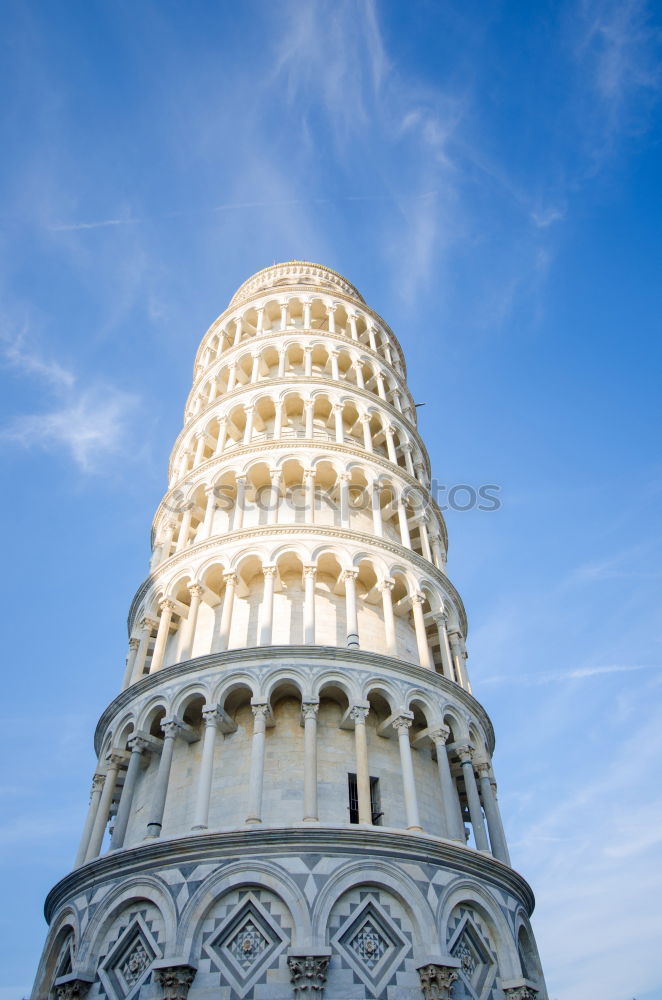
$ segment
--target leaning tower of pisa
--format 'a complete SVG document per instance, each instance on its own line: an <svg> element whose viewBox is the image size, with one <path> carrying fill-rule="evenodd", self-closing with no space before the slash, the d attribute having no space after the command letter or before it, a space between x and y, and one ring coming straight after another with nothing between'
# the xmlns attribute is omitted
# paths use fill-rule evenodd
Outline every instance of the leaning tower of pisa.
<svg viewBox="0 0 662 1000"><path fill-rule="evenodd" d="M48 894L45 910L49 928L32 1000L282 1000L286 998L516 1000L547 997L530 921L532 890L510 864L491 763L495 736L488 716L471 691L466 662L464 606L446 571L446 525L430 491L430 467L407 382L402 351L392 331L345 278L328 268L295 261L266 268L248 279L204 336L197 354L182 430L171 451L167 490L153 520L151 565L128 610L129 650L120 693L103 711L95 733L96 764L88 813L73 869Z"/></svg>

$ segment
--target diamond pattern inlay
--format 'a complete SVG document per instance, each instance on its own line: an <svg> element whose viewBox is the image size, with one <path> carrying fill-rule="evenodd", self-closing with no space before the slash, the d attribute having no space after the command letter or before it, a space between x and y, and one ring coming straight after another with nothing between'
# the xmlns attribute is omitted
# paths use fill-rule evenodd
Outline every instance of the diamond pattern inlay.
<svg viewBox="0 0 662 1000"><path fill-rule="evenodd" d="M465 983L470 989L473 996L481 998L489 991L488 987L491 982L494 962L478 929L467 916L455 936L449 952L460 961L460 974Z"/></svg>
<svg viewBox="0 0 662 1000"><path fill-rule="evenodd" d="M367 898L361 906L353 910L333 938L333 942L357 975L369 988L378 993L399 966L408 948L407 943L393 921L375 899Z"/></svg>
<svg viewBox="0 0 662 1000"><path fill-rule="evenodd" d="M159 953L157 946L143 920L137 917L120 937L100 967L100 974L110 996L126 1000L137 990L145 979L154 960Z"/></svg>
<svg viewBox="0 0 662 1000"><path fill-rule="evenodd" d="M369 969L373 969L383 957L386 951L392 945L379 932L372 921L368 918L355 937L349 941L349 946Z"/></svg>
<svg viewBox="0 0 662 1000"><path fill-rule="evenodd" d="M246 971L258 960L261 954L269 947L270 941L262 934L250 917L232 939L227 942L226 946L239 965Z"/></svg>
<svg viewBox="0 0 662 1000"><path fill-rule="evenodd" d="M229 984L239 997L252 996L251 990L259 978L275 963L287 942L286 936L267 910L251 893L221 922L219 928L204 946L204 950L213 960L216 967L221 971L223 984Z"/></svg>

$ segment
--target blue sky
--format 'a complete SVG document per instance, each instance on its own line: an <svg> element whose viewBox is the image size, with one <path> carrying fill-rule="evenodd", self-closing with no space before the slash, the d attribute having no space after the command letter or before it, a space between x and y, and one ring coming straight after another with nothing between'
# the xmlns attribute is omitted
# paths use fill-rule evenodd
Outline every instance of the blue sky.
<svg viewBox="0 0 662 1000"><path fill-rule="evenodd" d="M403 345L435 476L440 483L499 483L503 503L499 512L449 512L449 570L469 609L470 668L476 693L491 714L497 732L496 774L514 861L539 897L534 924L553 1000L660 1000L659 901L662 891L660 532L660 30L659 9L638 0L371 3L354 0L254 3L7 0L0 43L0 454L3 464L5 687L1 712L0 865L7 905L2 908L2 1000L27 994L46 930L40 910L46 890L70 867L81 828L94 761L90 739L97 717L120 683L126 647L125 615L132 595L147 571L150 520L165 485L167 455L180 426L197 342L244 278L275 260L313 259L344 272L395 330Z"/></svg>

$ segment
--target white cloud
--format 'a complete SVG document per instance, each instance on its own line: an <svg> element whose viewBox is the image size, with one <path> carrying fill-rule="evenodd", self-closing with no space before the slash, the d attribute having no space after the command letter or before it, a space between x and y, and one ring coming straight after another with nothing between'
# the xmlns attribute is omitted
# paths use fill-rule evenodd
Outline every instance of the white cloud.
<svg viewBox="0 0 662 1000"><path fill-rule="evenodd" d="M50 383L57 389L69 388L75 383L75 377L72 373L57 362L42 355L33 348L27 346L27 331L24 327L19 333L13 335L4 330L0 339L0 347L5 363L23 375L39 377Z"/></svg>

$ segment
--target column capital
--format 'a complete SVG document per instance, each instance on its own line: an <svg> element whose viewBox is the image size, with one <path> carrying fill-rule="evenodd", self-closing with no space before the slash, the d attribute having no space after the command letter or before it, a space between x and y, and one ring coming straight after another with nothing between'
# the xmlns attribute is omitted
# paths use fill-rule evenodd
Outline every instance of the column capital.
<svg viewBox="0 0 662 1000"><path fill-rule="evenodd" d="M536 1000L538 993L538 989L531 983L527 981L522 981L519 985L511 986L503 986L503 991L505 1000Z"/></svg>
<svg viewBox="0 0 662 1000"><path fill-rule="evenodd" d="M458 966L434 963L428 963L417 969L419 976L423 997L427 1000L450 1000L452 988L459 975Z"/></svg>
<svg viewBox="0 0 662 1000"><path fill-rule="evenodd" d="M140 643L140 639L136 637L130 637L128 645L129 645L129 649L134 650L138 649Z"/></svg>
<svg viewBox="0 0 662 1000"><path fill-rule="evenodd" d="M301 709L303 718L304 720L311 719L316 719L319 709L319 702L304 702Z"/></svg>
<svg viewBox="0 0 662 1000"><path fill-rule="evenodd" d="M388 578L378 583L377 588L380 592L389 591L389 592L393 590L395 585L395 580L391 578Z"/></svg>
<svg viewBox="0 0 662 1000"><path fill-rule="evenodd" d="M303 475L304 479L315 479L315 468L305 468L303 471ZM312 406L312 400L311 403Z"/></svg>
<svg viewBox="0 0 662 1000"><path fill-rule="evenodd" d="M100 772L95 772L92 779L91 795L102 789L105 779L105 774Z"/></svg>
<svg viewBox="0 0 662 1000"><path fill-rule="evenodd" d="M182 727L180 721L176 719L169 719L161 722L161 729L163 730L165 739L175 739Z"/></svg>
<svg viewBox="0 0 662 1000"><path fill-rule="evenodd" d="M146 632L150 632L154 629L158 627L158 622L154 619L150 617L143 617L140 622L140 628Z"/></svg>
<svg viewBox="0 0 662 1000"><path fill-rule="evenodd" d="M277 572L277 565L263 565L262 570L263 576L266 578L272 578L276 576Z"/></svg>
<svg viewBox="0 0 662 1000"><path fill-rule="evenodd" d="M283 474L281 469L276 469L274 470L270 470L270 477L272 484L281 480Z"/></svg>
<svg viewBox="0 0 662 1000"><path fill-rule="evenodd" d="M202 716L205 725L210 727L218 725L222 718L222 713L218 705L205 705L202 710Z"/></svg>
<svg viewBox="0 0 662 1000"><path fill-rule="evenodd" d="M351 481L351 474L346 472L342 472L337 475L337 481L347 483Z"/></svg>
<svg viewBox="0 0 662 1000"><path fill-rule="evenodd" d="M392 720L391 725L399 733L410 728L413 722L413 713L409 712L402 712Z"/></svg>
<svg viewBox="0 0 662 1000"><path fill-rule="evenodd" d="M127 762L128 755L126 751L118 749L112 749L106 757L106 765L108 770L117 769Z"/></svg>
<svg viewBox="0 0 662 1000"><path fill-rule="evenodd" d="M251 709L254 716L255 720L266 720L268 716L269 712L269 705L266 703L259 703L251 705Z"/></svg>
<svg viewBox="0 0 662 1000"><path fill-rule="evenodd" d="M426 599L425 594L418 592L413 594L411 598L412 604L416 604L422 606Z"/></svg>
<svg viewBox="0 0 662 1000"><path fill-rule="evenodd" d="M358 575L358 570L354 569L349 570L343 570L341 574L341 582L345 583L351 580L352 581L356 582Z"/></svg>
<svg viewBox="0 0 662 1000"><path fill-rule="evenodd" d="M489 760L483 759L478 759L474 761L474 765L480 776L486 777L489 779L491 775L491 765Z"/></svg>
<svg viewBox="0 0 662 1000"><path fill-rule="evenodd" d="M328 966L330 959L330 953L325 954L305 955L298 955L292 954L288 955L288 963L291 984L297 997L309 993L322 997L327 977Z"/></svg>
<svg viewBox="0 0 662 1000"><path fill-rule="evenodd" d="M472 764L475 751L473 747L467 744L456 747L456 752L462 764L468 763Z"/></svg>
<svg viewBox="0 0 662 1000"><path fill-rule="evenodd" d="M433 613L432 617L436 624L446 626L448 621L448 614L444 611L440 611Z"/></svg>
<svg viewBox="0 0 662 1000"><path fill-rule="evenodd" d="M451 732L449 726L441 725L428 733L429 737L437 747L445 745Z"/></svg>
<svg viewBox="0 0 662 1000"><path fill-rule="evenodd" d="M303 565L303 575L304 579L312 577L314 579L317 573L317 567L314 565Z"/></svg>
<svg viewBox="0 0 662 1000"><path fill-rule="evenodd" d="M138 733L129 739L128 742L129 749L133 752L143 753L146 749L152 751L156 749L156 744L162 742L147 734ZM161 748L159 745L159 751Z"/></svg>
<svg viewBox="0 0 662 1000"><path fill-rule="evenodd" d="M192 597L202 598L204 592L204 588L200 584L194 583L190 583L187 587Z"/></svg>
<svg viewBox="0 0 662 1000"><path fill-rule="evenodd" d="M370 705L355 705L350 708L349 712L349 716L355 724L365 724L368 715L370 710Z"/></svg>
<svg viewBox="0 0 662 1000"><path fill-rule="evenodd" d="M162 990L162 1000L186 1000L189 990L197 971L195 967L182 963L157 966L154 969L154 978Z"/></svg>
<svg viewBox="0 0 662 1000"><path fill-rule="evenodd" d="M79 973L72 973L58 978L55 983L55 992L58 1000L82 1000L87 994L94 980Z"/></svg>
<svg viewBox="0 0 662 1000"><path fill-rule="evenodd" d="M233 572L229 572L222 575L226 585L236 586L238 581L238 577L237 573Z"/></svg>
<svg viewBox="0 0 662 1000"><path fill-rule="evenodd" d="M176 609L175 605L173 601L169 599L164 599L159 602L159 607L162 612L167 611L173 614Z"/></svg>

